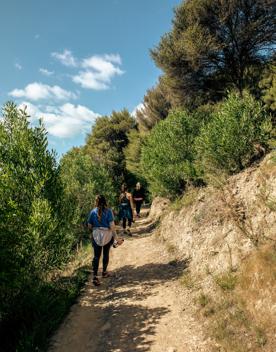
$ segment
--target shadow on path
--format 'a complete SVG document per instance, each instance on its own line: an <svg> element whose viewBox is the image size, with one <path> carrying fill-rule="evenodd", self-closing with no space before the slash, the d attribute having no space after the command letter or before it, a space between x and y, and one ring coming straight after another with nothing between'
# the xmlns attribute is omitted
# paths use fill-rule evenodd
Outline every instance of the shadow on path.
<svg viewBox="0 0 276 352"><path fill-rule="evenodd" d="M105 280L101 286L96 288L90 283L87 284L87 294L82 300L81 304L82 316L92 316L93 314L95 326L91 325L87 328L91 330L89 341L86 341L86 347L80 351L115 352L130 352L135 351L144 352L151 351L151 347L154 341L154 336L158 325L161 318L170 312L170 307L165 306L155 307L148 307L143 303L147 298L151 299L162 286L171 282L177 280L187 266L187 262L184 260L165 263L157 263L147 264L137 267L130 265L126 265L115 271L115 276Z"/></svg>
<svg viewBox="0 0 276 352"><path fill-rule="evenodd" d="M152 232L154 231L159 224L159 221L154 221L156 222L150 222L146 224L137 224L137 226L133 228L132 232L134 236L137 235L139 235L140 238L145 237L151 236Z"/></svg>
<svg viewBox="0 0 276 352"><path fill-rule="evenodd" d="M163 315L164 315L170 311L166 308L162 307L154 308L147 308L141 305L129 305L125 304L113 305L106 309L105 315L109 317L106 331L103 331L100 339L103 342L98 346L97 351L102 352L118 351L123 352L138 351L142 352L150 351L152 343L153 342L151 337L155 335L156 326Z"/></svg>

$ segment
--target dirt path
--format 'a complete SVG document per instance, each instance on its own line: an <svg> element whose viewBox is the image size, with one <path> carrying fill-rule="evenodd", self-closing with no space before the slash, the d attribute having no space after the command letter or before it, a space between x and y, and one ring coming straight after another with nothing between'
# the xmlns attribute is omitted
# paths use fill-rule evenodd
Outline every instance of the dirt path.
<svg viewBox="0 0 276 352"><path fill-rule="evenodd" d="M204 339L201 327L194 317L195 310L194 303L189 291L182 286L178 280L186 266L185 261L172 260L164 249L150 233L153 227L149 220L143 219L136 222L132 238L127 238L124 244L118 248L112 250L109 269L113 272L114 276L104 280L101 286L96 288L91 283L91 277L83 293L52 340L50 352L133 352L137 351L142 352L150 351L155 352L191 352L196 351L209 352L208 341Z"/></svg>

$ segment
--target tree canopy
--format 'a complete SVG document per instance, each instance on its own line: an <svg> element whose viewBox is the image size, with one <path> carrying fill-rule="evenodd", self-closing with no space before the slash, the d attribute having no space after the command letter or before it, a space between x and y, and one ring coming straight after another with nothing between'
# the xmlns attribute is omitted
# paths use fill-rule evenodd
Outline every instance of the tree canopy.
<svg viewBox="0 0 276 352"><path fill-rule="evenodd" d="M276 5L274 0L186 0L175 11L172 30L163 36L158 46L151 51L152 56L157 66L163 70L167 86L170 91L174 105L196 106L209 101L215 101L226 95L226 88L234 88L241 92L246 87L250 78L250 68L258 66L268 61L272 54L276 38Z"/></svg>
<svg viewBox="0 0 276 352"><path fill-rule="evenodd" d="M107 169L109 173L113 176L115 182L121 182L126 174L126 165L124 155L124 149L128 144L129 140L128 137L128 133L135 125L135 120L126 109L119 112L112 112L111 116L98 117L90 135L88 135L85 148L85 152L89 154L95 164L100 164Z"/></svg>
<svg viewBox="0 0 276 352"><path fill-rule="evenodd" d="M136 116L137 121L139 126L139 129L143 131L147 131L151 129L155 124L161 120L165 119L168 115L169 111L171 108L171 104L166 90L166 86L162 78L160 78L158 84L153 88L148 90L145 96L144 95L143 107L137 111Z"/></svg>

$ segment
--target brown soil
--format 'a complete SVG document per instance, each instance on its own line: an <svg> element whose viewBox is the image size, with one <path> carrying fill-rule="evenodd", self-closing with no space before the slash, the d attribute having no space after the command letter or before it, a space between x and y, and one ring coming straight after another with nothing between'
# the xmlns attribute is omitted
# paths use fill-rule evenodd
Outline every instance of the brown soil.
<svg viewBox="0 0 276 352"><path fill-rule="evenodd" d="M102 285L98 287L93 286L90 278L81 296L53 338L49 351L84 352L132 352L137 351L144 352L148 351L159 352L189 352L198 351L209 352L211 341L205 338L202 327L195 317L196 308L190 291L181 284L179 279L187 266L186 260L177 260L169 255L151 232L154 226L147 217L136 222L133 231L133 237L128 237L122 246L112 249L109 268L114 276L102 280Z"/></svg>

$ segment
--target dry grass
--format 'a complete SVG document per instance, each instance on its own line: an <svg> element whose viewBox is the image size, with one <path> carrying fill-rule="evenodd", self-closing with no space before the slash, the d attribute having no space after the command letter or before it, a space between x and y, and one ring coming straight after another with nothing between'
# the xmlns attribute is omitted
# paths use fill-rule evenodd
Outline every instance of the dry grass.
<svg viewBox="0 0 276 352"><path fill-rule="evenodd" d="M260 289L269 288L276 285L276 247L273 243L262 247L251 256L247 260L244 264L242 271L239 287L243 290L247 289L250 287L252 288L248 294L253 294L254 296L258 293Z"/></svg>
<svg viewBox="0 0 276 352"><path fill-rule="evenodd" d="M227 273L214 277L215 282L221 288L214 293L207 293L201 292L195 301L199 307L202 319L207 320L207 331L208 335L215 339L219 347L218 351L231 352L255 352L264 351L271 352L275 350L276 340L275 332L276 318L272 308L276 303L276 247L270 244L259 248L243 263L238 273Z"/></svg>
<svg viewBox="0 0 276 352"><path fill-rule="evenodd" d="M192 276L191 272L187 271L185 271L181 277L180 280L180 284L184 286L186 288L191 290L197 288L198 288L198 283L194 276Z"/></svg>
<svg viewBox="0 0 276 352"><path fill-rule="evenodd" d="M254 231L250 217L248 217L247 212L246 206L242 200L237 200L233 193L231 187L230 189L229 185L221 189L220 194L220 199L225 209L225 216L234 224L236 228L242 235L251 240L251 241L256 247L261 243L264 236L262 231Z"/></svg>
<svg viewBox="0 0 276 352"><path fill-rule="evenodd" d="M203 308L207 306L211 301L211 298L206 294L202 292L201 292L199 296L195 299L195 302L200 305L201 308Z"/></svg>
<svg viewBox="0 0 276 352"><path fill-rule="evenodd" d="M275 187L275 182L273 182L273 179L276 179L276 152L275 152L271 154L271 155L264 165L262 165L262 167L259 173L258 177L258 181L261 185L258 197L262 204L263 204L272 211L276 211L276 197L272 195L274 190L273 187Z"/></svg>
<svg viewBox="0 0 276 352"><path fill-rule="evenodd" d="M232 352L257 352L267 344L267 338L263 329L256 325L250 314L244 307L241 301L240 301L231 294L215 300L205 294L201 293L197 300L200 310L203 319L207 319L208 323L207 327L207 331L210 336L215 339L219 346L220 346L219 351Z"/></svg>
<svg viewBox="0 0 276 352"><path fill-rule="evenodd" d="M215 305L213 300L211 296L202 292L201 292L198 297L194 298L196 299L194 300L196 305L199 305L202 316L206 318L211 316L211 315L215 314Z"/></svg>
<svg viewBox="0 0 276 352"><path fill-rule="evenodd" d="M202 209L194 215L193 219L194 223L199 225L200 224L206 219L206 211L205 213L204 209Z"/></svg>
<svg viewBox="0 0 276 352"><path fill-rule="evenodd" d="M261 328L255 326L251 319L249 314L243 308L240 303L234 300L223 300L218 306L212 317L212 321L210 327L211 333L226 351L236 352L259 351L266 343L266 339L265 334Z"/></svg>
<svg viewBox="0 0 276 352"><path fill-rule="evenodd" d="M192 206L196 201L200 190L195 188L189 188L191 189L187 190L183 196L176 199L170 206L170 210L177 211L179 211L184 208Z"/></svg>
<svg viewBox="0 0 276 352"><path fill-rule="evenodd" d="M216 200L220 207L220 214L216 215L225 221L227 220L233 223L240 234L249 239L256 247L262 245L268 239L272 239L264 232L267 227L264 219L264 223L257 228L254 227L251 219L252 217L248 208L244 201L233 192L233 184L228 182L220 181L219 176L215 186L217 193L217 200ZM276 152L272 152L259 167L257 181L259 188L259 193L258 195L259 201L254 201L255 208L266 207L272 211L276 211L275 184L274 180L276 179ZM200 214L195 216L195 222L201 222ZM207 221L209 217L205 215Z"/></svg>
<svg viewBox="0 0 276 352"><path fill-rule="evenodd" d="M177 249L174 245L170 243L166 243L166 249L169 254L172 255L176 254L177 250Z"/></svg>
<svg viewBox="0 0 276 352"><path fill-rule="evenodd" d="M246 305L256 320L258 320L265 327L269 330L271 327L276 326L276 318L273 312L272 307L276 305L276 246L272 244L262 247L244 263L237 288L237 293L246 303Z"/></svg>

